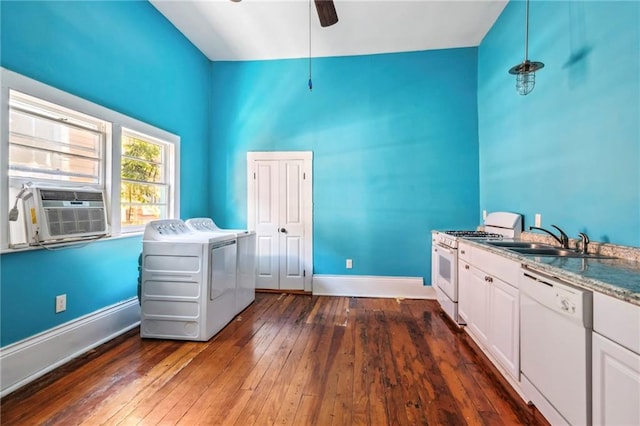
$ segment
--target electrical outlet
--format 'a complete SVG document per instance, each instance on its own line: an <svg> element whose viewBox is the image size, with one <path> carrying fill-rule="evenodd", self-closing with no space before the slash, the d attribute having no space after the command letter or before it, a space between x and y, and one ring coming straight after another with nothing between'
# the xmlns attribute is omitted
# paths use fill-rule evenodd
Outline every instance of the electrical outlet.
<svg viewBox="0 0 640 426"><path fill-rule="evenodd" d="M64 295L60 295L56 296L56 305L55 312L58 313L62 312L66 310L66 294L62 294Z"/></svg>
<svg viewBox="0 0 640 426"><path fill-rule="evenodd" d="M486 220L487 215L487 211L485 210L483 210L482 215L483 220Z"/></svg>
<svg viewBox="0 0 640 426"><path fill-rule="evenodd" d="M541 214L537 213L539 214L535 214L535 222L534 226L537 227L541 227Z"/></svg>
<svg viewBox="0 0 640 426"><path fill-rule="evenodd" d="M347 269L351 269L353 267L353 263L352 259L346 259L346 267Z"/></svg>

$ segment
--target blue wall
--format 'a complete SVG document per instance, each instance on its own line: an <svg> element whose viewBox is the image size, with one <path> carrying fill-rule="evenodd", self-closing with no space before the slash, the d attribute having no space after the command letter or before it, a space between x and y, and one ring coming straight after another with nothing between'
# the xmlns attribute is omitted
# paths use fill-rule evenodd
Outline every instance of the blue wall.
<svg viewBox="0 0 640 426"><path fill-rule="evenodd" d="M208 202L199 192L208 186L208 117L210 62L147 2L29 2L13 2L1 1L1 66L138 119L181 136L181 212L183 217L207 215ZM137 259L141 246L140 237L98 242L83 248L55 252L41 251L7 254L0 256L1 300L1 345L6 345L104 307L136 295ZM67 294L67 312L55 315L54 310L55 296L59 294Z"/></svg>
<svg viewBox="0 0 640 426"><path fill-rule="evenodd" d="M510 67L522 61L524 53L524 1L511 1L479 48L478 73L478 92L481 208L488 210L512 210L526 214L527 226L532 225L534 213L542 213L543 225L557 224L575 237L578 232L587 232L593 240L640 246L640 2L561 2L533 1L530 5L530 59L545 62L545 68L537 73L535 90L529 96L519 96L514 90L515 78L506 72Z"/></svg>
<svg viewBox="0 0 640 426"><path fill-rule="evenodd" d="M451 50L313 59L313 93L307 89L308 61L303 59L247 62L214 62L212 76L212 152L211 211L215 219L227 227L246 227L246 151L265 151L310 150L314 152L314 273L398 276L421 276L430 284L430 230L434 228L468 228L477 226L479 207L476 80L477 48ZM345 258L353 258L353 270L345 269Z"/></svg>

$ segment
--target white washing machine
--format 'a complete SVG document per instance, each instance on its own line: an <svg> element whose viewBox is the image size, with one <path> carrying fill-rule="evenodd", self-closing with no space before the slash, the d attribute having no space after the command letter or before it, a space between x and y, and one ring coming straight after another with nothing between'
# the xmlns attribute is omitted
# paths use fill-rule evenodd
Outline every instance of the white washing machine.
<svg viewBox="0 0 640 426"><path fill-rule="evenodd" d="M236 235L238 245L236 299L236 310L238 314L255 300L256 274L256 231L225 229L220 229L211 218L193 218L186 220L187 225L191 227L194 231L214 235Z"/></svg>
<svg viewBox="0 0 640 426"><path fill-rule="evenodd" d="M231 321L236 314L235 305L235 293L237 250L237 238L230 234L223 234L213 237L194 232L182 220L159 220L148 223L143 237L142 272L140 297L141 311L141 337L202 341L207 341Z"/></svg>

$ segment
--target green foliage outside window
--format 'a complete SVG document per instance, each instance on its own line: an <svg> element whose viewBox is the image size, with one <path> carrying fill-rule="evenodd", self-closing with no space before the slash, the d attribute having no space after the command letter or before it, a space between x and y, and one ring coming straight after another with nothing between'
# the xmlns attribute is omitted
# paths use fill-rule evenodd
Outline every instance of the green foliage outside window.
<svg viewBox="0 0 640 426"><path fill-rule="evenodd" d="M122 219L123 224L133 224L138 223L137 217L143 215L141 205L153 205L163 202L162 190L161 186L146 183L162 183L162 146L139 139L123 135L121 170L122 181L121 186L121 202L124 208L125 215Z"/></svg>

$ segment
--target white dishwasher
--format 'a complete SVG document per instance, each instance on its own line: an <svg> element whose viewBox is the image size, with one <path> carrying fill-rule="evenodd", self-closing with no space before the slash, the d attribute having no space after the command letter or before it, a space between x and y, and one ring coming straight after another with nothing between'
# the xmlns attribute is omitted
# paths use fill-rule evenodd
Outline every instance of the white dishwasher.
<svg viewBox="0 0 640 426"><path fill-rule="evenodd" d="M526 397L531 400L551 424L591 425L591 385L591 342L593 310L593 295L590 291L573 286L554 277L523 265L520 281L521 347L521 379L522 389Z"/></svg>

